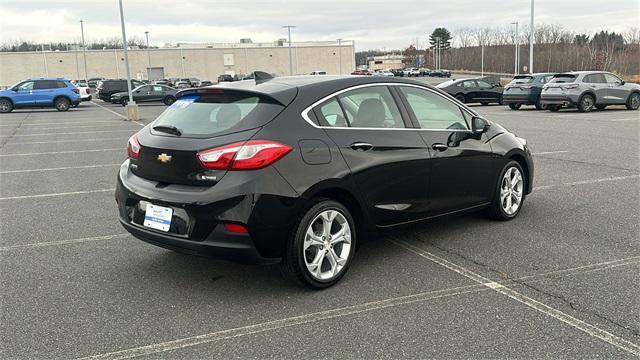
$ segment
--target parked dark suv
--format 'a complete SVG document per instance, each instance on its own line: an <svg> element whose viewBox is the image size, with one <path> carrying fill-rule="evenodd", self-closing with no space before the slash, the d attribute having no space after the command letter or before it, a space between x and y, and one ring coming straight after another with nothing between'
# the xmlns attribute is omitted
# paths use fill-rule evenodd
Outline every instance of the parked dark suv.
<svg viewBox="0 0 640 360"><path fill-rule="evenodd" d="M116 93L128 91L127 85L127 81L124 79L108 79L110 80L105 80L100 83L97 88L97 92L96 96L100 99L106 102L111 102L111 96ZM131 85L132 89L144 84L137 80L131 80Z"/></svg>
<svg viewBox="0 0 640 360"><path fill-rule="evenodd" d="M555 75L551 81L544 86L541 96L541 103L547 105L550 111L557 111L563 107L577 107L580 112L588 112L596 109L601 110L610 105L624 105L630 110L637 110L640 106L640 85L626 82L612 73L597 71L577 71L579 72L564 73Z"/></svg>
<svg viewBox="0 0 640 360"><path fill-rule="evenodd" d="M523 105L535 105L537 110L546 109L546 104L540 103L540 97L543 86L551 80L555 74L553 73L534 73L536 74L517 75L510 83L505 86L503 93L503 103L507 105L513 110L517 110Z"/></svg>
<svg viewBox="0 0 640 360"><path fill-rule="evenodd" d="M401 78L318 76L270 78L264 74L251 81L181 91L176 102L155 120L130 138L127 149L129 159L121 165L117 179L116 197L121 225L137 238L155 245L181 252L255 263L280 263L285 274L311 288L324 288L336 283L345 273L352 261L356 247L373 230L459 213L484 209L495 219L508 220L516 217L532 187L534 167L531 154L526 142L429 85Z"/></svg>

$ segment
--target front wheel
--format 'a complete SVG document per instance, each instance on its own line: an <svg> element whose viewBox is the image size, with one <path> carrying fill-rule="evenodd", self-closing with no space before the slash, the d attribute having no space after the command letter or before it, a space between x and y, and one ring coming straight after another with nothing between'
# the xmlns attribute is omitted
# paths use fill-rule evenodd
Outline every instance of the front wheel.
<svg viewBox="0 0 640 360"><path fill-rule="evenodd" d="M56 99L54 103L54 107L59 111L68 111L71 106L71 105L70 101L66 98L61 97L61 98Z"/></svg>
<svg viewBox="0 0 640 360"><path fill-rule="evenodd" d="M176 100L176 98L172 96L166 96L163 101L165 105L167 105L168 106L173 104Z"/></svg>
<svg viewBox="0 0 640 360"><path fill-rule="evenodd" d="M126 107L128 103L128 99L127 98L123 98L120 100L120 104L124 107Z"/></svg>
<svg viewBox="0 0 640 360"><path fill-rule="evenodd" d="M595 105L595 101L594 97L588 94L585 94L580 100L578 106L578 110L581 112L588 112L592 111Z"/></svg>
<svg viewBox="0 0 640 360"><path fill-rule="evenodd" d="M627 101L626 106L627 110L638 110L640 107L640 93L633 93L633 95L632 93Z"/></svg>
<svg viewBox="0 0 640 360"><path fill-rule="evenodd" d="M12 111L13 109L13 104L10 100L6 99L0 99L0 113L8 113Z"/></svg>
<svg viewBox="0 0 640 360"><path fill-rule="evenodd" d="M321 289L329 287L338 282L346 272L350 264L354 254L356 242L356 231L353 219L348 209L338 202L331 200L320 200L308 210L302 216L294 233L287 243L281 269L285 276L307 287L314 289Z"/></svg>
<svg viewBox="0 0 640 360"><path fill-rule="evenodd" d="M463 94L459 94L455 96L456 99L462 103L466 103L466 99L464 95Z"/></svg>
<svg viewBox="0 0 640 360"><path fill-rule="evenodd" d="M548 108L547 104L542 103L538 100L535 105L536 109L539 110L546 110Z"/></svg>
<svg viewBox="0 0 640 360"><path fill-rule="evenodd" d="M520 103L511 103L508 105L510 109L515 110L521 109L520 108L522 104Z"/></svg>
<svg viewBox="0 0 640 360"><path fill-rule="evenodd" d="M488 214L494 219L504 221L511 220L517 216L521 209L525 198L525 181L522 168L518 162L511 160L505 166L501 172L497 182L497 186L493 200Z"/></svg>

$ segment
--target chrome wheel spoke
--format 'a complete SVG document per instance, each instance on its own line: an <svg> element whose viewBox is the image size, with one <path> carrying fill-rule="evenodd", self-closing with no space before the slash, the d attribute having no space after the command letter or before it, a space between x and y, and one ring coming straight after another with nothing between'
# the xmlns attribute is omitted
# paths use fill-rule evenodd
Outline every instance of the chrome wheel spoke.
<svg viewBox="0 0 640 360"><path fill-rule="evenodd" d="M351 229L349 223L344 215L339 210L326 210L317 215L309 225L305 234L305 238L303 244L303 253L305 264L310 275L317 280L329 280L337 276L345 266L351 253Z"/></svg>
<svg viewBox="0 0 640 360"><path fill-rule="evenodd" d="M309 228L307 231L304 243L304 250L307 250L309 247L314 246L319 247L321 250L324 244L320 236L316 235L312 228Z"/></svg>
<svg viewBox="0 0 640 360"><path fill-rule="evenodd" d="M503 210L506 214L511 215L516 213L520 207L523 195L523 179L520 170L515 167L510 167L505 173L502 180L500 192L500 202Z"/></svg>

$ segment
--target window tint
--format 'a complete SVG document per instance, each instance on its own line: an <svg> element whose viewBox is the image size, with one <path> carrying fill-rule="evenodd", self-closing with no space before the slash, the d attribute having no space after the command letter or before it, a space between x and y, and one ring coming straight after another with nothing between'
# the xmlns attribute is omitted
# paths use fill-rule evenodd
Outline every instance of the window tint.
<svg viewBox="0 0 640 360"><path fill-rule="evenodd" d="M492 86L492 85L485 81L481 80L476 80L477 83L479 87L484 88L491 88Z"/></svg>
<svg viewBox="0 0 640 360"><path fill-rule="evenodd" d="M58 88L58 82L54 80L36 80L33 88L36 90L43 89L53 89Z"/></svg>
<svg viewBox="0 0 640 360"><path fill-rule="evenodd" d="M341 106L336 98L331 99L318 107L318 114L319 122L321 126L341 127L345 127L349 126L344 116Z"/></svg>
<svg viewBox="0 0 640 360"><path fill-rule="evenodd" d="M611 74L605 73L604 75L605 81L609 84L614 84L621 83L621 81L618 77Z"/></svg>
<svg viewBox="0 0 640 360"><path fill-rule="evenodd" d="M476 85L475 81L472 80L468 80L463 82L463 87L465 88L469 88L476 87Z"/></svg>
<svg viewBox="0 0 640 360"><path fill-rule="evenodd" d="M372 86L353 90L343 93L338 96L339 100L345 111L348 121L352 127L371 128L404 128L405 126L396 104L389 90L386 86Z"/></svg>
<svg viewBox="0 0 640 360"><path fill-rule="evenodd" d="M555 75L550 82L551 83L571 83L575 81L575 75L571 74L558 74L560 75Z"/></svg>
<svg viewBox="0 0 640 360"><path fill-rule="evenodd" d="M400 86L400 91L405 97L409 105L420 125L421 129L432 129L443 130L447 129L464 130L468 129L464 116L460 108L456 104L442 96L426 90L413 87Z"/></svg>
<svg viewBox="0 0 640 360"><path fill-rule="evenodd" d="M590 74L585 76L583 81L586 83L606 83L605 79L603 75L603 74L598 73L596 74Z"/></svg>
<svg viewBox="0 0 640 360"><path fill-rule="evenodd" d="M24 82L16 86L17 90L22 91L28 91L32 90L34 86L34 82L32 81L26 81L28 82Z"/></svg>
<svg viewBox="0 0 640 360"><path fill-rule="evenodd" d="M166 109L155 121L151 127L162 125L174 126L181 130L183 137L211 137L250 129L262 126L273 119L276 115L282 111L283 106L268 98L246 93L226 91L221 94L208 94L183 96Z"/></svg>
<svg viewBox="0 0 640 360"><path fill-rule="evenodd" d="M151 86L141 86L134 91L144 92L142 93L150 92L151 90Z"/></svg>

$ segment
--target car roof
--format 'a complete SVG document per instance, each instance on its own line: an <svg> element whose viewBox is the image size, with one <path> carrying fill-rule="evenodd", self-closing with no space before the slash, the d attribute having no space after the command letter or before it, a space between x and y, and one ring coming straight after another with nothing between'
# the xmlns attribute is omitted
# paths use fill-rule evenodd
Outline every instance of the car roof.
<svg viewBox="0 0 640 360"><path fill-rule="evenodd" d="M26 80L48 80L65 81L69 81L68 79L64 78L45 77L44 77L39 77L41 78L30 78Z"/></svg>

